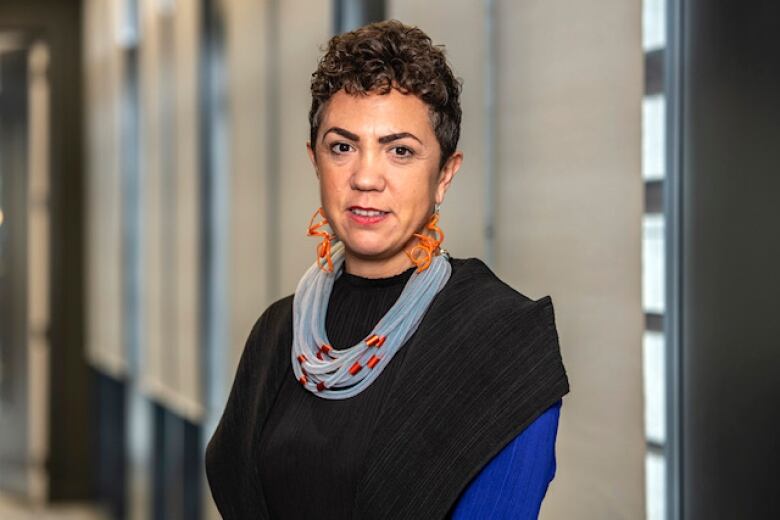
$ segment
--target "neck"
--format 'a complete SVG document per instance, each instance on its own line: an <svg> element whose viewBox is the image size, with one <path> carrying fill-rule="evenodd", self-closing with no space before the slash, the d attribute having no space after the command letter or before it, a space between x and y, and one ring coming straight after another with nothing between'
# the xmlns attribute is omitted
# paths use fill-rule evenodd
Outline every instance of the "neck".
<svg viewBox="0 0 780 520"><path fill-rule="evenodd" d="M404 253L388 259L381 260L361 258L347 251L345 261L345 271L350 274L366 278L388 278L402 273L414 265Z"/></svg>

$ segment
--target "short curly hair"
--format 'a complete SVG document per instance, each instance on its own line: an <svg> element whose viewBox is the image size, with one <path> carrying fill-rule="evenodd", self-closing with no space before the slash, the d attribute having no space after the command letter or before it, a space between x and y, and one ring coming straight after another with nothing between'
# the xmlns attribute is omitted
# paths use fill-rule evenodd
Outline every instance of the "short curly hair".
<svg viewBox="0 0 780 520"><path fill-rule="evenodd" d="M386 95L394 88L403 93L416 95L428 105L434 132L441 149L440 169L455 151L459 138L462 113L459 100L462 82L455 77L445 57L442 46L433 45L431 39L420 28L407 26L396 20L388 20L367 25L331 38L316 70L312 75L311 87L312 101L309 117L311 146L314 150L323 111L331 97L343 88L350 95L364 95L375 92Z"/></svg>

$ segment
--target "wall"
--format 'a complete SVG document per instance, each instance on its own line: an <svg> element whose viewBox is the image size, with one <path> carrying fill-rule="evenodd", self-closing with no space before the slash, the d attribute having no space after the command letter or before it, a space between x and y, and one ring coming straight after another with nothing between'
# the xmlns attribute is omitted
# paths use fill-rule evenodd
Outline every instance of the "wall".
<svg viewBox="0 0 780 520"><path fill-rule="evenodd" d="M418 25L430 36L435 44L444 44L446 53L456 76L464 81L461 102L463 112L460 147L464 154L464 162L448 192L441 208L441 226L446 235L444 247L456 257L484 257L487 252L486 234L486 174L484 166L486 158L485 127L487 123L485 111L485 59L484 10L482 2L461 2L457 9L444 2L430 2L422 3L405 0L388 1L388 18L395 18L405 23ZM466 38L462 37L464 31L470 35Z"/></svg>
<svg viewBox="0 0 780 520"><path fill-rule="evenodd" d="M320 54L319 50L331 34L331 8L327 2L313 3L298 0L281 2L271 1L261 3L223 2L226 22L231 150L231 214L228 226L232 244L231 259L230 306L236 310L231 329L234 366L253 323L269 303L293 292L302 273L314 260L315 241L306 237L306 229L309 219L319 205L318 185L305 148L308 137L309 81Z"/></svg>
<svg viewBox="0 0 780 520"><path fill-rule="evenodd" d="M456 73L464 79L462 143L466 161L442 208L447 248L457 257L484 257L504 280L534 299L551 294L572 392L565 400L558 444L559 470L542 511L545 518L642 518L644 441L642 430L641 343L643 328L640 287L642 192L640 142L643 59L639 2L495 1L492 33L486 32L487 2L416 2L398 0L388 1L388 15L419 26L446 47ZM331 2L223 0L215 3L224 19L227 127L224 241L226 251L220 298L224 298L225 332L212 343L213 354L230 360L212 373L223 397L213 394L205 406L205 438L209 437L252 324L271 301L292 292L303 270L313 261L315 242L305 236L306 223L318 204L317 184L304 148L308 137L309 79L332 28ZM177 57L177 74L191 77L197 13L184 9L175 41L184 49ZM183 176L196 139L189 131L192 91L177 106L177 128L185 161L177 169ZM153 83L159 70L150 65L146 75ZM154 32L149 35L149 56L154 56ZM196 396L199 387L195 384L184 393ZM176 251L192 251L185 242ZM154 141L146 145L154 156Z"/></svg>
<svg viewBox="0 0 780 520"><path fill-rule="evenodd" d="M421 27L438 43L444 43L455 69L464 78L464 166L443 209L450 250L458 257L490 252L489 239L482 224L486 214L485 200L495 200L495 270L506 281L531 298L552 295L564 360L573 390L564 400L557 447L558 471L542 510L543 518L641 518L644 514L643 484L645 444L642 431L641 342L644 323L641 305L641 221L643 198L640 158L642 71L640 2L585 2L565 1L495 2L494 23L496 121L484 120L485 52L491 42L485 35L486 3L468 2L454 10L449 2L426 2L423 6L407 0L391 1L389 15ZM481 170L487 145L482 138L489 125L495 125L496 169L492 196Z"/></svg>

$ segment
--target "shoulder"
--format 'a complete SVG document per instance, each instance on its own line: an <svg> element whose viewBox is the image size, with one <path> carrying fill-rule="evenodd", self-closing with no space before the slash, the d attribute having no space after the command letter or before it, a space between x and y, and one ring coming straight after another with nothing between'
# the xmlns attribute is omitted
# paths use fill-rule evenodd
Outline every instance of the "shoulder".
<svg viewBox="0 0 780 520"><path fill-rule="evenodd" d="M263 312L256 322L255 327L274 327L285 326L291 323L294 293L275 301Z"/></svg>
<svg viewBox="0 0 780 520"><path fill-rule="evenodd" d="M529 297L513 288L502 280L481 260L477 258L459 259L451 258L452 272L451 281L453 286L457 287L460 291L467 292L475 298L487 298L491 303L502 304L519 304L533 301Z"/></svg>
<svg viewBox="0 0 780 520"><path fill-rule="evenodd" d="M494 323L508 322L515 324L521 321L536 323L549 330L555 330L554 310L551 296L547 295L535 300L515 289L499 278L484 262L477 258L459 259L451 258L452 274L446 297L449 301L464 301L462 311L476 317L482 321Z"/></svg>
<svg viewBox="0 0 780 520"><path fill-rule="evenodd" d="M289 295L275 301L265 309L256 320L250 332L250 337L255 336L261 332L268 329L283 326L292 318L292 313L293 295Z"/></svg>
<svg viewBox="0 0 780 520"><path fill-rule="evenodd" d="M262 350L266 349L265 345L276 342L274 338L283 338L287 335L292 336L292 312L293 294L275 301L264 310L255 321L246 339L239 364L239 372L242 366L255 363Z"/></svg>

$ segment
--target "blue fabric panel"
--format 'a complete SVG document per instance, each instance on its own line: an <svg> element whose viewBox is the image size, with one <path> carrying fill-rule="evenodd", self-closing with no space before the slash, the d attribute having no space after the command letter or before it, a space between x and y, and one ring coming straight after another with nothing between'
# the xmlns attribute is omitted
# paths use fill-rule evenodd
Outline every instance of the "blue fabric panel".
<svg viewBox="0 0 780 520"><path fill-rule="evenodd" d="M555 450L555 443L561 406L561 400L544 412L490 461L474 479L464 492L453 510L452 520L492 519L490 520L509 519L517 520L536 519L549 484L554 477L556 469Z"/></svg>

